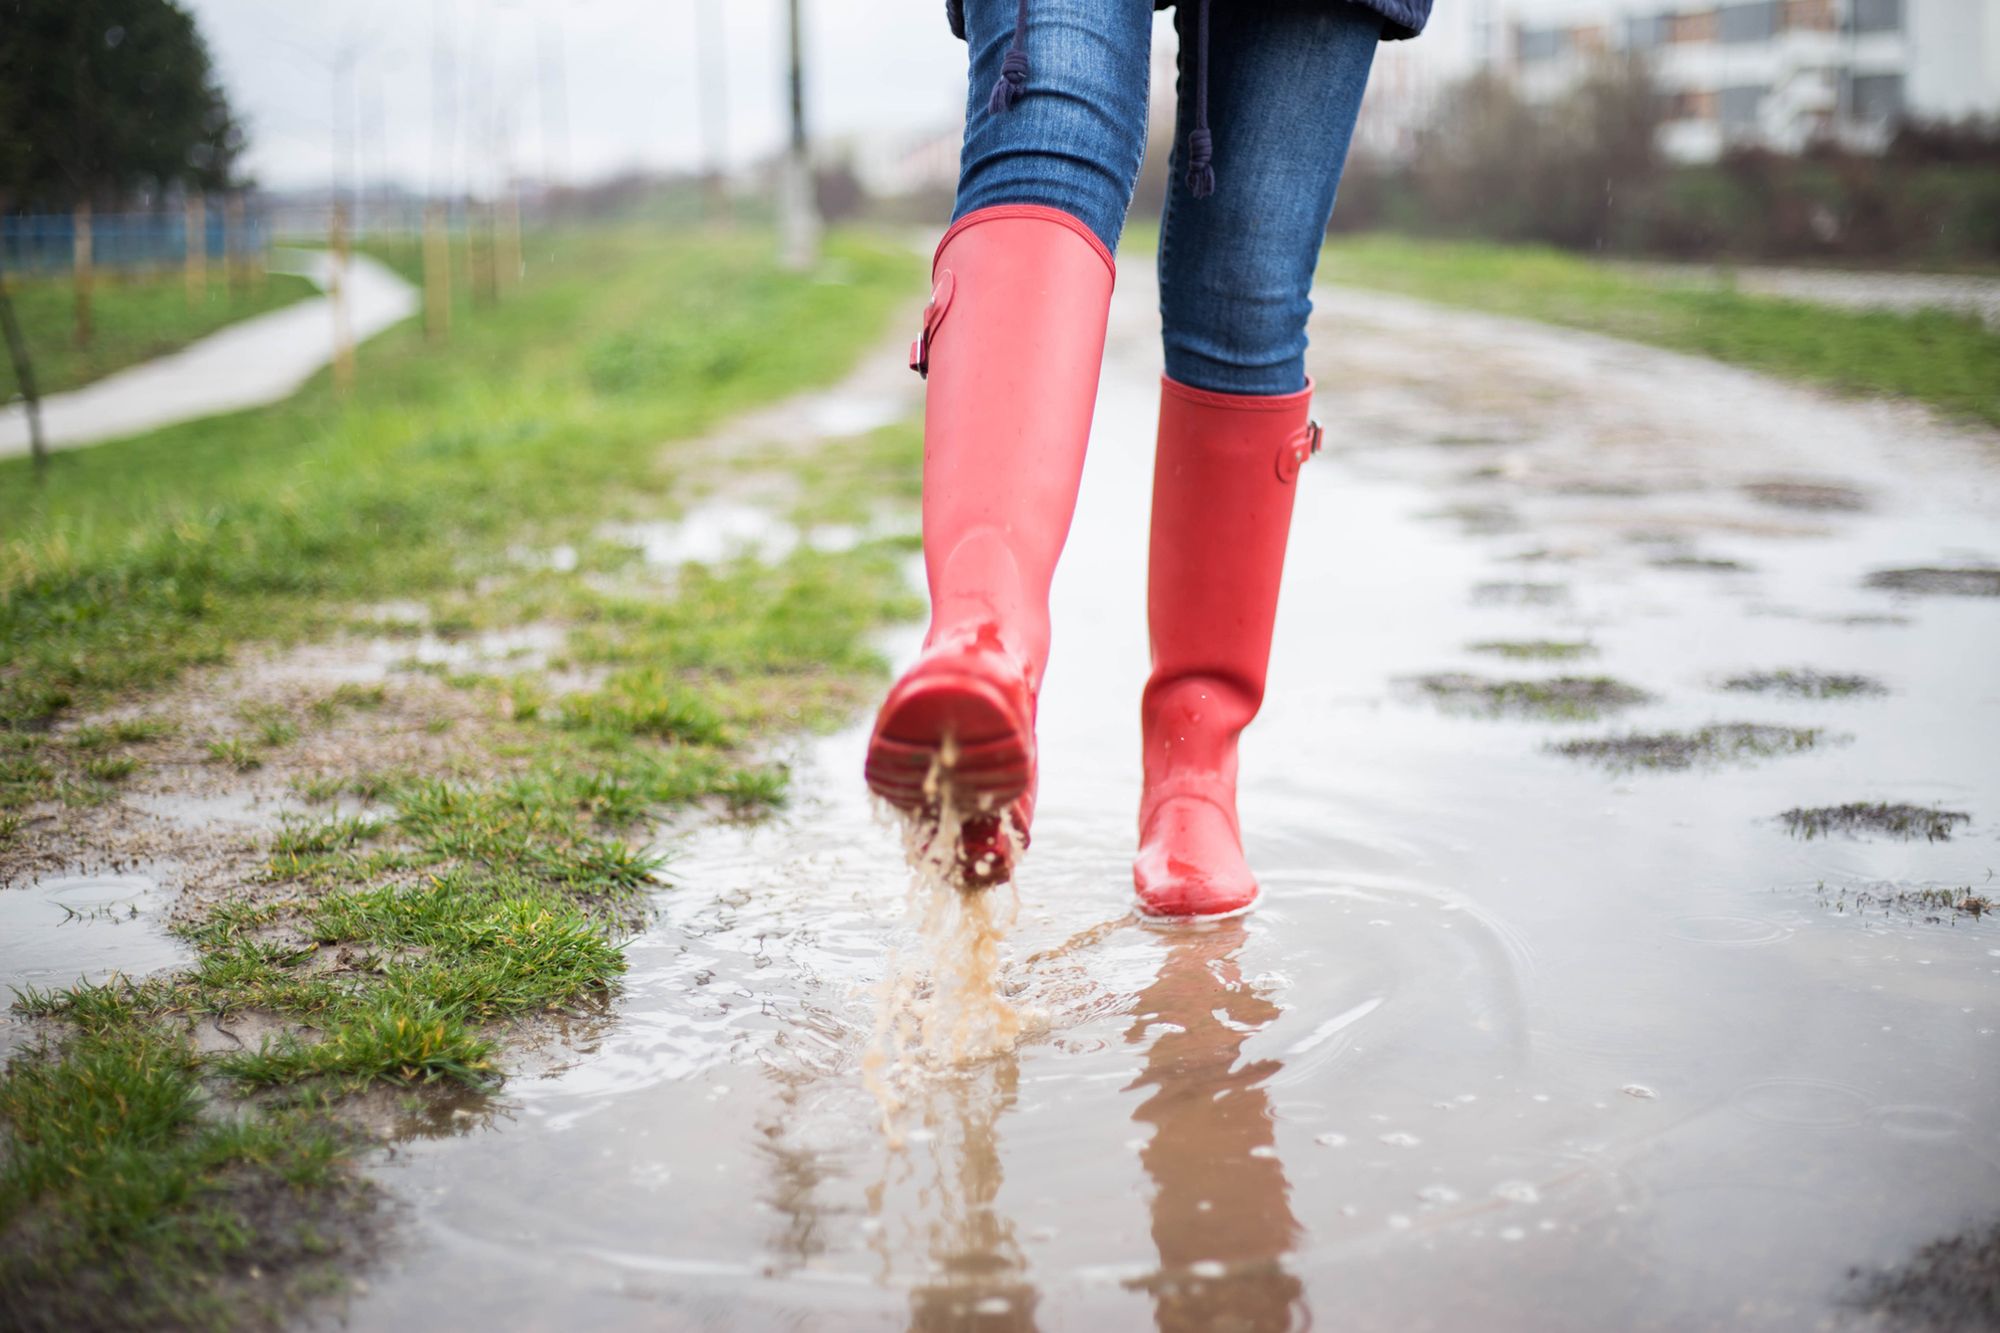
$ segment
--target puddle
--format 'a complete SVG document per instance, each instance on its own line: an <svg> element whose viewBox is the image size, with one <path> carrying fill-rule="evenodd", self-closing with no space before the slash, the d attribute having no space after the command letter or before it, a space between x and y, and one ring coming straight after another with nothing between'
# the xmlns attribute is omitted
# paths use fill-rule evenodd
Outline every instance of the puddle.
<svg viewBox="0 0 2000 1333"><path fill-rule="evenodd" d="M193 951L163 930L170 897L153 878L136 874L111 875L46 878L0 892L0 1011L0 1058L27 1036L27 1024L11 1011L15 990L58 988L82 981L102 982L119 973L135 978L190 962Z"/></svg>
<svg viewBox="0 0 2000 1333"><path fill-rule="evenodd" d="M907 528L887 525L816 524L802 530L761 507L727 500L713 500L691 506L679 520L604 525L598 532L603 539L637 548L647 566L672 569L689 563L714 564L747 557L766 562L780 561L802 547L831 554L850 550L867 540L902 533Z"/></svg>
<svg viewBox="0 0 2000 1333"><path fill-rule="evenodd" d="M342 684L365 684L382 680L394 672L421 669L452 672L506 674L542 668L567 642L567 631L559 625L532 624L459 635L439 635L415 621L389 620L396 632L366 639L351 637L322 644L306 644L286 654L285 671L305 681Z"/></svg>
<svg viewBox="0 0 2000 1333"><path fill-rule="evenodd" d="M795 806L765 822L700 828L678 841L656 926L632 942L613 1023L559 1072L510 1082L491 1126L401 1144L378 1174L407 1206L405 1234L346 1316L356 1327L821 1328L1839 1328L1853 1272L1893 1268L2000 1199L2000 922L1954 910L1831 910L1814 885L1984 885L1994 843L1978 825L1945 842L1790 838L1770 813L1851 798L1984 811L1995 803L1993 629L1979 606L1925 607L1906 622L1850 623L1862 576L1926 552L1977 549L1989 462L1933 463L1915 492L1903 432L1864 434L1814 399L1661 353L1335 297L1317 305L1370 324L1320 343L1366 363L1321 404L1333 449L1304 473L1266 711L1244 740L1243 822L1267 900L1248 918L1193 929L1147 929L1129 917L1149 467L1158 374L1144 274L1122 283L1083 498L1055 594L1055 652L1040 709L1043 788L1018 900L994 898L993 991L1022 1025L989 1059L910 1072L889 1115L869 1083L883 988L918 944L897 830L875 821L862 788L859 727L793 748ZM1563 661L1589 654L1588 674L1648 687L1647 754L1772 759L1641 779L1546 754L1557 724L1394 706L1412 665ZM1576 457L1492 481L1542 546L1574 552L1559 586L1509 580L1494 538L1428 517L1465 501L1464 453L1423 443L1458 435ZM1757 726L1717 725L1715 684L1751 664L1807 661L1897 683L1866 706L1783 691L1758 698ZM1622 531L1728 532L1780 618L1731 593L1740 580L1656 575ZM1871 500L1789 528L1742 486L1825 464ZM1535 488L1599 455L1644 477L1579 500Z"/></svg>

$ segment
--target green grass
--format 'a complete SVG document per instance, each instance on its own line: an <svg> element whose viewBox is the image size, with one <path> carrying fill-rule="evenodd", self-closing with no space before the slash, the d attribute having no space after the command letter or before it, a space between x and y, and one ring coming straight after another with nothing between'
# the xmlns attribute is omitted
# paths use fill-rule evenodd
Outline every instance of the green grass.
<svg viewBox="0 0 2000 1333"><path fill-rule="evenodd" d="M123 1326L224 1327L236 1321L247 1300L267 1308L295 1285L317 1286L319 1265L340 1249L345 1214L367 1190L344 1168L351 1137L311 1113L295 1112L219 1121L203 1119L198 1062L186 1043L151 1029L124 1028L72 1038L61 1050L16 1057L0 1077L0 1122L8 1127L9 1156L0 1178L0 1218L8 1219L7 1245L0 1249L0 1310L11 1328L27 1330Z"/></svg>
<svg viewBox="0 0 2000 1333"><path fill-rule="evenodd" d="M334 1124L347 1096L375 1085L479 1091L499 1081L509 1022L603 999L625 967L621 945L668 871L646 820L676 806L754 812L784 799L786 770L746 751L757 737L845 717L883 668L866 635L916 608L902 574L906 542L677 571L667 582L594 533L607 517L671 511L682 468L673 446L730 411L832 378L881 333L887 313L920 287L917 264L886 244L837 238L820 273L791 277L771 265L769 238L624 231L547 238L558 256L512 301L462 320L442 347L406 328L364 348L361 392L344 402L322 382L276 407L60 456L40 491L18 466L0 470L0 812L66 796L113 800L132 746L160 742L235 769L290 761L307 735L382 723L449 733L477 757L426 769L295 776L296 795L334 808L279 824L254 883L195 905L178 925L197 957L183 972L22 995L17 1008L51 1021L49 1044L15 1056L0 1097L0 1326L224 1327L265 1322L287 1299L245 1298L229 1275L268 1250L304 1291L331 1278L342 1242L325 1219L359 1191ZM505 676L413 670L404 678L461 702L445 714L399 713L401 684L342 685L319 698L241 708L217 733L184 735L151 718L50 731L72 711L128 700L255 640L282 641L369 624L359 607L392 598L422 600L429 632L451 638L535 620L567 626L567 646L549 665ZM814 447L821 499L846 508L868 493L908 494L908 430ZM228 1054L196 1055L184 1037L191 1020L243 1015L276 1025L271 1036ZM579 570L560 574L515 554L562 540L584 552ZM90 1097L160 1108L107 1131ZM554 671L591 673L589 687L560 694ZM46 1111L65 1097L86 1107L68 1123Z"/></svg>
<svg viewBox="0 0 2000 1333"><path fill-rule="evenodd" d="M1323 279L1614 335L1828 386L1843 392L1908 397L1955 415L2000 425L2000 336L1970 317L1938 311L1905 314L1856 311L1721 290L1697 290L1615 269L1554 250L1473 243L1426 242L1379 235L1330 242L1318 270Z"/></svg>
<svg viewBox="0 0 2000 1333"><path fill-rule="evenodd" d="M546 272L515 301L461 322L449 344L433 350L408 323L362 349L362 392L343 402L322 378L276 408L167 429L127 443L60 454L39 490L24 459L0 463L0 727L35 723L130 686L155 684L189 665L218 661L243 637L288 637L326 629L334 611L353 598L406 596L466 582L497 562L506 546L582 535L619 488L658 492L669 480L655 464L658 442L692 434L729 411L828 378L856 354L855 329L872 336L904 292L912 261L886 245L836 238L820 274L800 280L776 269L763 236L677 237L630 231L545 238Z"/></svg>
<svg viewBox="0 0 2000 1333"><path fill-rule="evenodd" d="M219 269L212 269L203 302L190 306L180 271L131 277L100 273L92 295L93 338L88 347L78 347L74 338L74 287L67 278L9 278L9 286L39 392L49 394L76 387L115 371L176 350L228 324L298 301L318 291L306 278L275 273L232 290ZM0 402L19 392L12 358L0 354Z"/></svg>

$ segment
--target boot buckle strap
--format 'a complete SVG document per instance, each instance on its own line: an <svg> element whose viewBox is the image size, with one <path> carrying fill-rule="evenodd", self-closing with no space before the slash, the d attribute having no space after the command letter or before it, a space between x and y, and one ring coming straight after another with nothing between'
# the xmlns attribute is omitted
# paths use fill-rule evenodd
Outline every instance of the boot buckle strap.
<svg viewBox="0 0 2000 1333"><path fill-rule="evenodd" d="M955 286L952 270L947 269L938 278L926 308L919 338L911 344L909 367L927 380L931 344L949 306Z"/></svg>
<svg viewBox="0 0 2000 1333"><path fill-rule="evenodd" d="M1280 446L1276 461L1277 476L1282 482L1289 483L1295 480L1301 467L1313 456L1320 452L1323 442L1323 430L1317 420L1309 420L1304 429Z"/></svg>

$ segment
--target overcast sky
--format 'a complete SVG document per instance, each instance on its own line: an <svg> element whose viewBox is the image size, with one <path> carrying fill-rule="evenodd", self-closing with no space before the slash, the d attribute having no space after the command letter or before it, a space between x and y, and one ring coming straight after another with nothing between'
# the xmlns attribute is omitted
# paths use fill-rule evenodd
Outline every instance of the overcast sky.
<svg viewBox="0 0 2000 1333"><path fill-rule="evenodd" d="M369 184L392 180L422 191L444 178L455 188L490 185L503 165L533 177L552 167L569 182L585 182L628 169L695 168L703 162L700 72L705 61L722 70L729 159L739 165L775 149L785 135L784 0L181 0L198 18L234 104L251 129L247 168L265 186L280 189L326 185L334 157L337 92L344 97L355 161ZM800 0L806 16L809 126L815 136L919 134L955 126L965 98L965 47L948 33L940 0ZM1467 15L1497 0L1450 0L1424 39L1387 46L1378 66L1400 61L1452 67L1464 60ZM1395 87L1394 71L1378 67L1377 83ZM345 56L352 59L352 79L337 78ZM1163 17L1157 41L1172 42Z"/></svg>
<svg viewBox="0 0 2000 1333"><path fill-rule="evenodd" d="M729 155L738 164L778 146L784 133L783 0L182 0L200 23L234 104L252 132L247 166L264 186L286 188L327 183L333 155L337 76L343 51L354 53L352 92L361 168L370 180L393 179L424 189L446 162L459 177L490 169L496 137L508 145L517 171L539 175L548 153L567 154L570 180L587 180L630 168L690 168L702 163L698 62L718 51L725 82ZM934 129L953 123L964 97L964 47L949 35L939 0L804 0L809 61L808 116L815 135ZM434 64L441 49L449 66L444 115L434 101ZM563 95L549 100L561 115L545 116L540 92L559 83Z"/></svg>

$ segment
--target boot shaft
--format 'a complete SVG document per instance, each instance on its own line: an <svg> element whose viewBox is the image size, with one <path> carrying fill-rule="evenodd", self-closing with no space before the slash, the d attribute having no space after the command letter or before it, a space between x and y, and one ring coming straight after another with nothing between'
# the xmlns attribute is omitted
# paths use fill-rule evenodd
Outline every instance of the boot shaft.
<svg viewBox="0 0 2000 1333"><path fill-rule="evenodd" d="M1110 254L1082 222L1058 210L1026 204L981 209L956 222L939 244L933 267L933 296L913 362L927 374L923 500L924 550L933 612L928 643L996 633L1038 688L1048 653L1048 589L1073 516L1102 361L1115 268Z"/></svg>
<svg viewBox="0 0 2000 1333"><path fill-rule="evenodd" d="M1217 394L1189 388L1163 377L1154 480L1148 592L1152 671L1142 702L1148 806L1172 791L1199 788L1233 806L1237 737L1258 711L1263 695L1299 467L1317 446L1317 430L1309 424L1310 386L1298 394L1270 397Z"/></svg>

